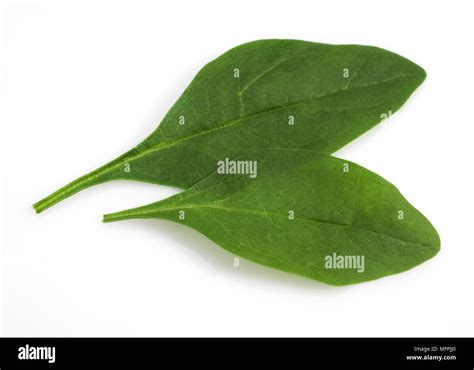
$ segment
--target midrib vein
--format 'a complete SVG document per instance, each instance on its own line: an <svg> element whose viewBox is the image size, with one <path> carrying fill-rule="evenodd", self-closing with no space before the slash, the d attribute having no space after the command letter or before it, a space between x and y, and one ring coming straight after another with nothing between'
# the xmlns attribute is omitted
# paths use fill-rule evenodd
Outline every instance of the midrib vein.
<svg viewBox="0 0 474 370"><path fill-rule="evenodd" d="M259 117L259 116L307 103L313 102L323 98L336 95L342 92L348 92L349 90L362 88L384 84L391 81L416 75L412 73L388 78L384 80L357 86L350 88L345 88L329 93L327 93L310 98L294 102L286 105L274 107L264 111L259 112L230 121L222 125L187 136L176 140L172 142L160 145L160 144L142 151L138 151L136 155L125 159L125 161L135 160L160 150L172 147L191 139L224 129L250 119ZM378 105L357 107L353 107L344 109L334 109L322 108L318 111L345 111L370 108ZM124 163L119 163L111 167L108 169L113 169L122 165Z"/></svg>
<svg viewBox="0 0 474 370"><path fill-rule="evenodd" d="M193 205L178 207L163 208L158 210L159 212L189 209L214 209L237 213L239 212L244 213L249 213L258 215L268 219L268 215L288 219L285 215L276 212L263 210L243 208L229 207L221 206L213 204L204 204L202 205ZM323 224L327 224L338 227L351 228L379 235L405 243L419 245L430 249L432 246L424 244L418 242L410 241L396 237L390 235L354 225L325 220L321 220L299 216L295 216L296 219ZM156 213L156 210L151 210L140 214L141 216L148 215L152 215Z"/></svg>

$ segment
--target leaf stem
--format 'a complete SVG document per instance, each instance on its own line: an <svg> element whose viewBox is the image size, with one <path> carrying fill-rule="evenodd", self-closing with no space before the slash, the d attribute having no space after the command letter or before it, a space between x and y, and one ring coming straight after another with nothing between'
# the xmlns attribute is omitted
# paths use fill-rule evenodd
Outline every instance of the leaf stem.
<svg viewBox="0 0 474 370"><path fill-rule="evenodd" d="M114 222L128 219L133 218L126 214L122 211L123 212L119 212L107 214L103 215L103 217L102 221L105 223Z"/></svg>
<svg viewBox="0 0 474 370"><path fill-rule="evenodd" d="M142 212L144 207L137 207L139 208L135 208L127 210L111 213L103 215L103 220L102 220L104 223L113 222L131 219L143 218L147 218L147 217L146 213Z"/></svg>
<svg viewBox="0 0 474 370"><path fill-rule="evenodd" d="M36 213L40 213L61 201L85 189L98 184L107 182L118 178L112 171L124 163L125 163L129 153L126 153L121 156L101 167L73 181L54 192L48 196L32 205Z"/></svg>
<svg viewBox="0 0 474 370"><path fill-rule="evenodd" d="M164 211L168 211L174 208L166 208L166 204L170 202L175 196L173 197L160 201L146 205L133 208L112 213L105 214L102 221L106 223L124 220L135 219L158 218L158 214L162 213Z"/></svg>

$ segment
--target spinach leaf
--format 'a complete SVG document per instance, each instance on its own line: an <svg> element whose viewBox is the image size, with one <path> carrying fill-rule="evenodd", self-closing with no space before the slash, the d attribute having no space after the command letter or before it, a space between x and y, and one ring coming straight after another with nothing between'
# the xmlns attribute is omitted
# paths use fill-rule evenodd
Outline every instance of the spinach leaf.
<svg viewBox="0 0 474 370"><path fill-rule="evenodd" d="M229 172L215 171L185 191L162 201L145 206L104 216L105 222L137 218L156 218L174 221L190 227L202 233L225 249L250 260L272 267L334 285L346 285L375 279L407 270L434 256L439 250L440 242L437 232L426 218L407 201L394 186L379 176L353 163L308 150L294 149L264 149L243 155L232 161L227 160ZM251 168L251 163L256 171L237 171Z"/></svg>
<svg viewBox="0 0 474 370"><path fill-rule="evenodd" d="M34 205L35 211L40 212L77 192L93 185L117 179L128 179L186 188L198 181L211 171L217 159L222 155L232 158L248 151L266 148L304 148L330 154L368 130L402 105L425 78L424 70L403 57L379 48L355 45L330 45L292 40L261 40L235 47L205 66L198 74L166 115L157 129L139 145L107 164L67 185Z"/></svg>

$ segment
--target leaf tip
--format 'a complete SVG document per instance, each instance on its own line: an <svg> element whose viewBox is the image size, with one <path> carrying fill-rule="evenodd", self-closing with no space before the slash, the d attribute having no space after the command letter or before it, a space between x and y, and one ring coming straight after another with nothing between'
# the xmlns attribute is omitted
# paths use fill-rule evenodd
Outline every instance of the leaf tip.
<svg viewBox="0 0 474 370"><path fill-rule="evenodd" d="M425 69L418 65L417 65L419 69L420 77L421 82L422 82L426 79L427 75L427 73Z"/></svg>

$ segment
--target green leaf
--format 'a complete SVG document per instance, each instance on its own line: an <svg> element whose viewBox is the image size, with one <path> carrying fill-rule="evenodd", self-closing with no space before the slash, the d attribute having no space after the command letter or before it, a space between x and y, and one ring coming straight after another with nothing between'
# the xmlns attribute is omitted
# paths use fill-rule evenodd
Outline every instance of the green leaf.
<svg viewBox="0 0 474 370"><path fill-rule="evenodd" d="M227 250L250 260L272 267L334 285L346 285L375 279L407 270L434 256L439 251L440 241L436 231L427 219L406 200L394 186L379 176L353 163L308 150L288 149L265 149L240 156L234 163L241 165L257 163L256 177L246 174L219 174L215 171L185 191L165 200L145 206L104 216L105 222L137 218L155 218L171 220L195 229ZM327 261L337 262L330 269ZM338 264L342 255L343 261L342 269Z"/></svg>
<svg viewBox="0 0 474 370"><path fill-rule="evenodd" d="M93 185L116 179L128 179L186 188L200 180L212 170L217 159L223 156L232 158L248 151L266 148L295 148L310 149L329 154L340 148L366 131L397 110L425 78L424 70L403 57L379 48L355 45L330 45L291 40L262 40L241 45L225 53L203 68L166 115L157 129L139 145L106 165L76 180L34 205L35 211L40 212L77 192Z"/></svg>

